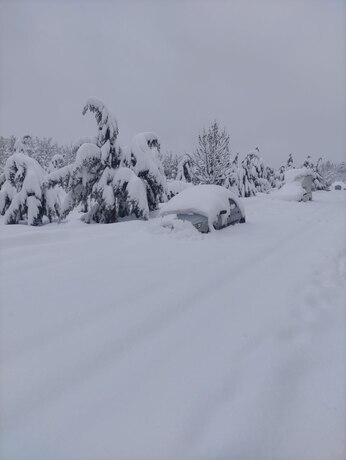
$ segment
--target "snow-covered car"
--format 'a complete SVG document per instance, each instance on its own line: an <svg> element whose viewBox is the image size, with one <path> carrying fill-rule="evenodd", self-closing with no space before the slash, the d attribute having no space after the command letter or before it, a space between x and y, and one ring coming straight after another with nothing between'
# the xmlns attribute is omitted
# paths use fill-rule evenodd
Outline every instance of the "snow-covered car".
<svg viewBox="0 0 346 460"><path fill-rule="evenodd" d="M192 186L182 191L171 199L168 203L164 204L160 212L161 217L173 215L178 219L186 222L190 222L196 229L202 233L207 233L213 229L219 230L233 224L245 222L245 211L241 200L231 191L221 186L213 185L199 185Z"/></svg>
<svg viewBox="0 0 346 460"><path fill-rule="evenodd" d="M334 190L346 190L346 183L345 183L341 181L337 181L335 182L331 185L331 189Z"/></svg>
<svg viewBox="0 0 346 460"><path fill-rule="evenodd" d="M272 198L276 198L289 201L312 201L312 194L313 172L308 168L301 168L299 169L292 169L285 172L285 184L278 190L271 193Z"/></svg>

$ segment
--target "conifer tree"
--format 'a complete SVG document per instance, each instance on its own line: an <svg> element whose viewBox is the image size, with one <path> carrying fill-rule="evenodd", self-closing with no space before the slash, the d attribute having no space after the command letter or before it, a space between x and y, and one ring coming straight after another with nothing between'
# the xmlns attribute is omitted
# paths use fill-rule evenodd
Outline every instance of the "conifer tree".
<svg viewBox="0 0 346 460"><path fill-rule="evenodd" d="M193 179L195 183L202 184L207 184L224 185L228 183L228 176L230 168L231 160L230 156L229 137L225 129L220 130L219 126L217 121L214 121L207 130L204 129L202 133L198 137L198 146L192 157L193 161Z"/></svg>
<svg viewBox="0 0 346 460"><path fill-rule="evenodd" d="M126 166L133 170L138 177L144 182L146 190L149 209L153 210L157 209L159 203L167 201L167 188L166 179L163 166L160 157L160 144L157 135L150 132L138 133L133 137L130 148L122 150L122 165Z"/></svg>
<svg viewBox="0 0 346 460"><path fill-rule="evenodd" d="M66 188L67 194L62 206L60 219L64 219L77 205L82 205L82 211L87 212L82 219L86 222L108 223L116 222L119 217L132 214L147 219L149 210L155 208L164 195L165 181L162 164L157 159L159 145L157 137L147 133L139 138L138 151L134 148L126 156L126 150L122 150L117 144L118 126L114 116L100 100L93 98L88 100L83 111L83 115L88 111L93 112L97 121L98 133L94 142L81 143L73 163L50 173L47 178L47 187L53 187L58 184ZM145 147L141 150L143 140Z"/></svg>
<svg viewBox="0 0 346 460"><path fill-rule="evenodd" d="M292 153L291 154L290 152L289 157L286 164L286 170L289 169L293 169L294 167L294 163Z"/></svg>

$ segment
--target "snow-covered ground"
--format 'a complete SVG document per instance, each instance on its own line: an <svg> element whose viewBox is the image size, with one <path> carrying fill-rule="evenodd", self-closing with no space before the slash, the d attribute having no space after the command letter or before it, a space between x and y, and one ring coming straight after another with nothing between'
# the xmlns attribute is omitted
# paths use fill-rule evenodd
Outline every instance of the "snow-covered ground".
<svg viewBox="0 0 346 460"><path fill-rule="evenodd" d="M316 192L308 203L274 201L265 196L245 200L247 223L203 236L185 224L173 231L161 227L159 218L108 225L87 225L71 217L67 223L34 228L22 225L1 226L1 370L0 459L5 460L180 460L188 459L281 460L340 460L346 458L345 437L345 253L345 194L336 192Z"/></svg>

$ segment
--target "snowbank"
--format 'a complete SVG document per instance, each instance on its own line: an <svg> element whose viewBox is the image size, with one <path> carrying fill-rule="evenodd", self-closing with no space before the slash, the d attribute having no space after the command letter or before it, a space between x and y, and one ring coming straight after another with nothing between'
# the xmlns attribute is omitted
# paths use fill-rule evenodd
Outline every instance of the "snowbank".
<svg viewBox="0 0 346 460"><path fill-rule="evenodd" d="M245 212L243 204L240 200L234 193L223 187L215 185L197 185L186 189L171 199L168 203L164 204L160 212L161 216L183 212L187 212L200 214L208 218L209 228L212 229L213 225L212 225L217 219L218 214L222 210L229 210L230 208L228 199L231 199L236 203L241 211L243 217L245 217Z"/></svg>
<svg viewBox="0 0 346 460"><path fill-rule="evenodd" d="M281 189L277 190L274 190L269 196L273 199L278 199L286 201L300 201L302 200L305 193L305 191L302 185L298 182L294 182L283 185Z"/></svg>

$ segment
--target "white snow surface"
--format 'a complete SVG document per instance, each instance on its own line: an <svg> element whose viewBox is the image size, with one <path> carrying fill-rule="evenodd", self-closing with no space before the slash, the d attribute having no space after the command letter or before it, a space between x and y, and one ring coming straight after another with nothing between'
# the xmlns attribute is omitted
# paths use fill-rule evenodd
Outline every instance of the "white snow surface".
<svg viewBox="0 0 346 460"><path fill-rule="evenodd" d="M286 171L285 172L285 184L289 184L294 182L304 177L309 176L313 176L313 172L311 169L307 168L303 167L305 168L294 169L290 169Z"/></svg>
<svg viewBox="0 0 346 460"><path fill-rule="evenodd" d="M183 212L200 214L208 218L209 228L212 229L212 225L217 219L218 214L222 210L229 210L230 208L228 198L233 199L240 209L244 218L245 216L245 210L242 201L232 192L224 187L209 184L207 185L198 185L187 188L177 195L172 198L169 202L164 204L159 212L163 216L170 214L174 214Z"/></svg>
<svg viewBox="0 0 346 460"><path fill-rule="evenodd" d="M159 218L105 225L85 225L76 213L64 224L50 224L37 228L22 225L6 226L0 217L0 352L1 374L0 401L0 459L5 460L205 460L213 459L258 460L345 460L345 277L346 273L345 216L345 194L333 192L315 192L310 204L270 200L266 195L245 199L247 223L204 235L187 226L176 233L161 227Z"/></svg>
<svg viewBox="0 0 346 460"><path fill-rule="evenodd" d="M274 190L269 194L270 198L288 201L300 201L303 197L306 192L301 183L297 181L293 181L283 185L280 189Z"/></svg>

